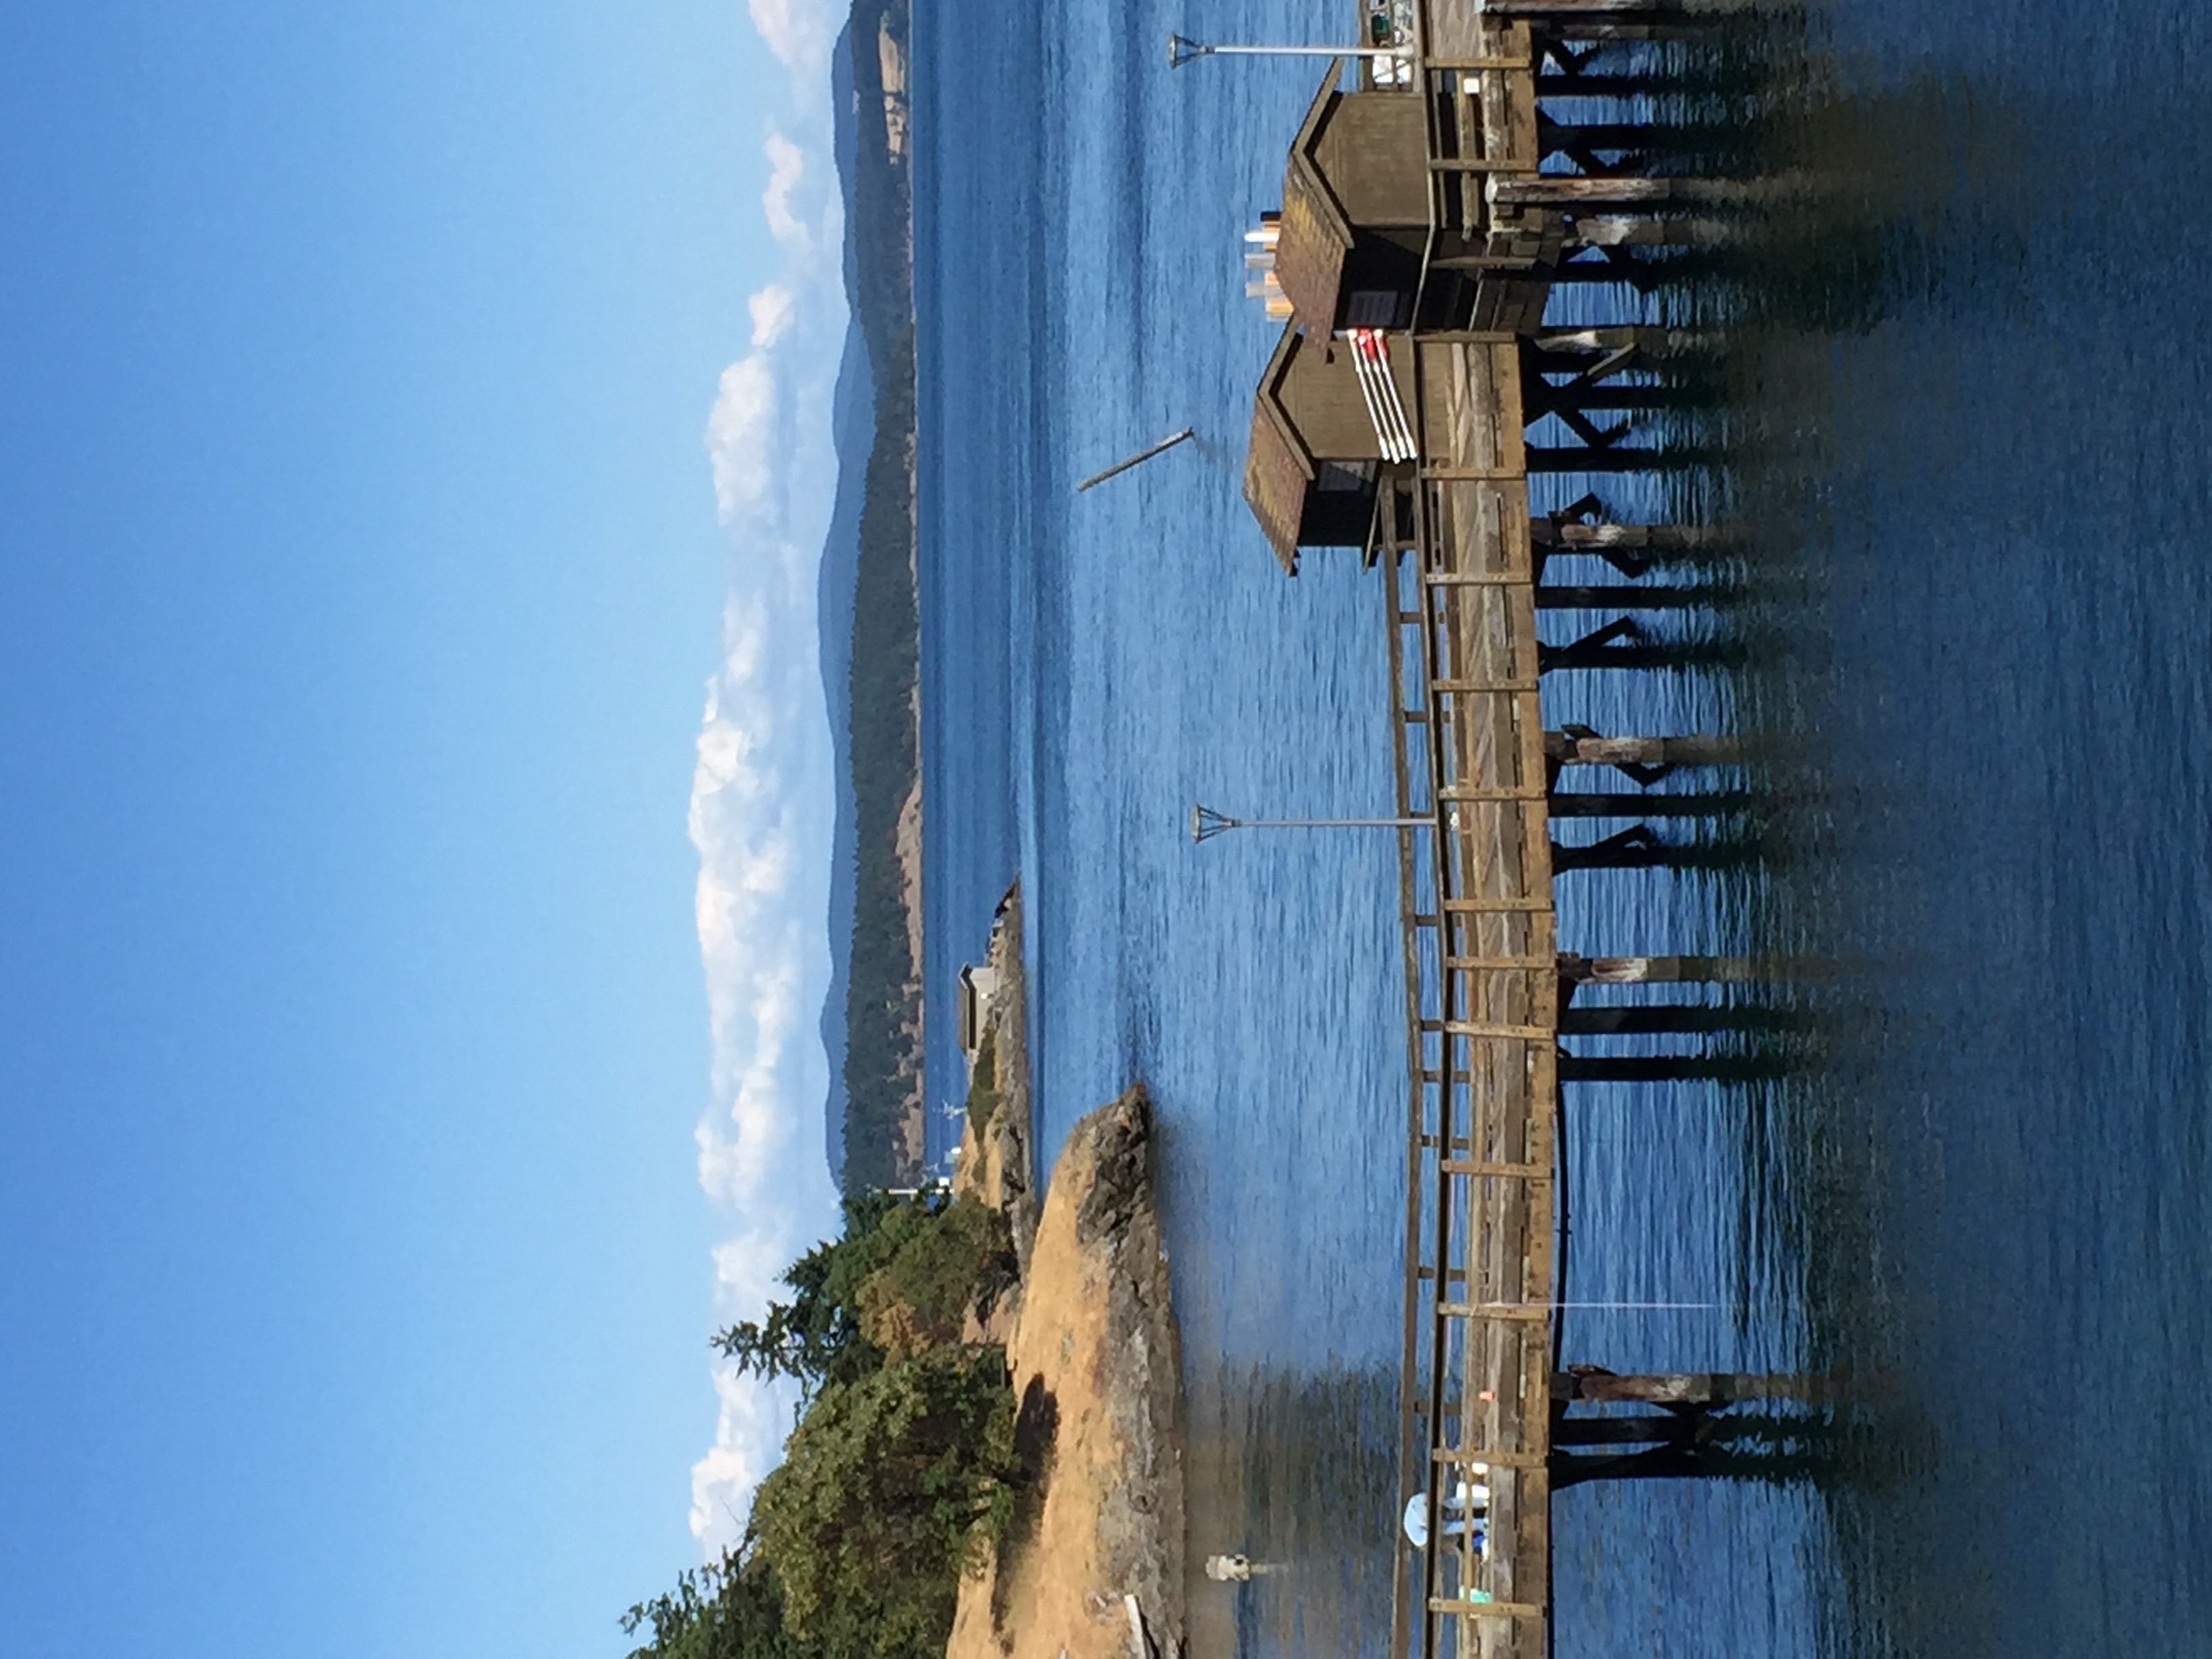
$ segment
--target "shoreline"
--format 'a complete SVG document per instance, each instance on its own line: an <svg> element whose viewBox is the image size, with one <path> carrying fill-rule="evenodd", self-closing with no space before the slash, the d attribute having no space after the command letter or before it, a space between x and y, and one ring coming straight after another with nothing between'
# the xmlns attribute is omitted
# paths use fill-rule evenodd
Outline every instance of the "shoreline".
<svg viewBox="0 0 2212 1659"><path fill-rule="evenodd" d="M988 1113L970 1107L952 1191L1000 1209L1009 1220L1020 1279L980 1322L974 1339L1003 1343L1018 1407L1014 1443L1033 1472L1003 1535L961 1583L946 1659L1128 1659L1135 1642L1125 1597L1140 1608L1148 1646L1171 1659L1186 1640L1186 1456L1180 1348L1152 1177L1158 1142L1151 1103L1140 1083L1078 1121L1056 1158L1041 1203L1030 1181L1032 1138L1020 953L1019 884L1000 903L988 959L1000 972L982 1023L992 1055Z"/></svg>

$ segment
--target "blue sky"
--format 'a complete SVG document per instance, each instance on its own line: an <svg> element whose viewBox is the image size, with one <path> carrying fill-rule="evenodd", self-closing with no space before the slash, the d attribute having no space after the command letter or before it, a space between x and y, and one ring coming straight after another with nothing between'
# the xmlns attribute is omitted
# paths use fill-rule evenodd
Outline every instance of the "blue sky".
<svg viewBox="0 0 2212 1659"><path fill-rule="evenodd" d="M827 128L828 7L621 0L380 0L369 6L15 0L0 21L0 1654L362 1656L620 1652L615 1615L710 1546L773 1452L780 1407L710 1377L703 1343L826 1218L820 1115L828 775L812 635L812 571L829 501L825 399L843 322Z"/></svg>

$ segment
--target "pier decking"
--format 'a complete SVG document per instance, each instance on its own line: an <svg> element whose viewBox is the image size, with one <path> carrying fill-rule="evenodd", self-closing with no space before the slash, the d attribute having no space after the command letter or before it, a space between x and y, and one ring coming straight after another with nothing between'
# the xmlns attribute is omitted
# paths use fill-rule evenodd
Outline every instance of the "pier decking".
<svg viewBox="0 0 2212 1659"><path fill-rule="evenodd" d="M1437 1650L1439 1619L1470 1620L1460 1652L1540 1653L1548 1587L1548 1474L1559 972L1552 898L1545 734L1539 706L1534 581L1525 479L1449 476L1474 470L1504 472L1519 436L1496 422L1516 411L1511 381L1483 371L1512 361L1491 345L1451 347L1461 365L1443 404L1457 441L1439 452L1440 478L1423 479L1407 580L1394 557L1388 567L1400 814L1436 814L1438 828L1402 835L1401 866L1410 1092L1404 1366L1408 1407L1401 1455L1406 1490L1428 1492L1430 1547L1400 1573L1394 1625L1420 1621L1422 1653ZM1450 1534L1449 1509L1461 1486L1488 1487L1488 1525L1479 1547L1471 1529Z"/></svg>
<svg viewBox="0 0 2212 1659"><path fill-rule="evenodd" d="M1440 230L1462 249L1444 269L1474 277L1467 330L1417 335L1406 356L1420 435L1409 525L1382 534L1401 816L1435 814L1437 828L1403 833L1401 849L1409 1089L1401 1486L1426 1494L1428 1549L1400 1543L1391 1652L1541 1656L1550 1590L1550 1443L1559 983L1547 802L1549 763L1540 702L1535 548L1531 531L1519 336L1539 326L1561 229L1556 214L1492 211L1488 181L1536 171L1539 161L1534 56L1526 25L1484 20L1465 4L1425 8L1414 85L1425 93L1432 231L1422 283L1436 275ZM1453 1525L1453 1512L1480 1488L1488 1490L1485 1526Z"/></svg>

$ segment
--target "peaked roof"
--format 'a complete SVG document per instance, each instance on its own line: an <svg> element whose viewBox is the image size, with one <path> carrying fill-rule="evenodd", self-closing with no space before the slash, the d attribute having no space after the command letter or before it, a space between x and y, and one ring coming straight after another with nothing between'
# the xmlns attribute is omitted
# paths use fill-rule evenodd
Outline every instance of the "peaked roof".
<svg viewBox="0 0 2212 1659"><path fill-rule="evenodd" d="M1274 268L1278 282L1291 303L1295 319L1323 336L1334 328L1345 260L1353 244L1353 231L1347 214L1312 157L1321 133L1342 94L1337 90L1346 60L1332 58L1291 148L1284 181L1280 223Z"/></svg>
<svg viewBox="0 0 2212 1659"><path fill-rule="evenodd" d="M1314 461L1282 411L1276 392L1302 341L1295 319L1286 325L1261 376L1256 394L1243 483L1243 495L1285 572L1295 577L1298 568L1298 547L1307 491L1316 474Z"/></svg>

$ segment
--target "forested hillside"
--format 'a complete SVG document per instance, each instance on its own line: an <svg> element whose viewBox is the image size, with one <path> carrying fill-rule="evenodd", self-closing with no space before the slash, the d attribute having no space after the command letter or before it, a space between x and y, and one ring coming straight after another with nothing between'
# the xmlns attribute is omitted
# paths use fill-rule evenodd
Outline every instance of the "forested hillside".
<svg viewBox="0 0 2212 1659"><path fill-rule="evenodd" d="M866 461L850 636L848 754L854 822L853 918L846 983L842 1184L848 1194L907 1182L917 1174L921 1104L921 987L908 905L919 906L919 846L902 863L899 820L919 780L918 627L914 516L915 364L910 198L902 84L885 100L884 36L890 36L901 64L908 36L908 0L857 0L848 32L856 132L847 185L853 309L866 349L875 392L875 428Z"/></svg>

